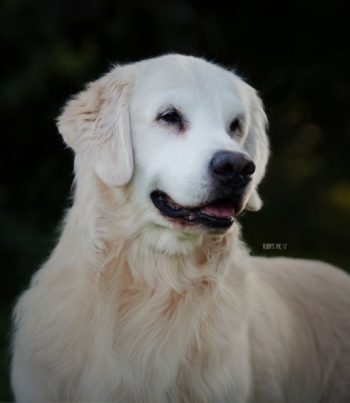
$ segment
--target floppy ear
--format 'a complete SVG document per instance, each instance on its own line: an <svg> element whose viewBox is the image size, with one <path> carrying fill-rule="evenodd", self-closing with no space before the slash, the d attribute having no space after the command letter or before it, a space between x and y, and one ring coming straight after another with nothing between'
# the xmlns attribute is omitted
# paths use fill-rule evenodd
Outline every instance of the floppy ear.
<svg viewBox="0 0 350 403"><path fill-rule="evenodd" d="M132 149L130 131L128 106L129 94L129 82L118 80L118 71L113 71L101 79L89 84L85 90L81 92L66 104L62 114L58 117L58 128L65 142L83 159L93 166L97 175L109 186L121 186L127 184L132 177L133 169Z"/></svg>
<svg viewBox="0 0 350 403"><path fill-rule="evenodd" d="M266 134L267 121L267 117L264 111L263 105L261 100L257 93L253 88L246 84L248 89L248 95L251 118L249 131L244 144L244 147L253 160L256 166L255 172L253 176L253 188L246 205L246 210L256 211L260 209L262 205L261 199L257 191L257 187L264 175L269 155L269 145L268 138Z"/></svg>

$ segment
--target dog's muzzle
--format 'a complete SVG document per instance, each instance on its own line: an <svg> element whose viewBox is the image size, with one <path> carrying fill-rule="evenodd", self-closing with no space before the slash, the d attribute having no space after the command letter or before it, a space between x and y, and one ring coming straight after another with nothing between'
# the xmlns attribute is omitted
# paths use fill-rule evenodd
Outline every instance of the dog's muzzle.
<svg viewBox="0 0 350 403"><path fill-rule="evenodd" d="M161 190L156 190L152 192L150 196L154 205L160 212L164 216L188 225L201 225L208 228L222 230L229 228L232 224L235 217L242 211L242 200L245 189L250 180L255 170L255 164L243 154L225 151L218 151L209 163L209 168L213 182L213 190L205 203L195 206L183 206L175 202L171 197Z"/></svg>

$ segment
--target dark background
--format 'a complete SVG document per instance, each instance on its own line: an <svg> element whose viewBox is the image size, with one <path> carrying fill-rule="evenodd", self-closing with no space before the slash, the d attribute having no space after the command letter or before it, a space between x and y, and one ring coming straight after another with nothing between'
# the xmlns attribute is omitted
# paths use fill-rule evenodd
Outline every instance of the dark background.
<svg viewBox="0 0 350 403"><path fill-rule="evenodd" d="M8 378L10 315L15 299L53 247L58 235L58 225L69 202L68 197L72 180L72 155L64 146L55 128L55 119L67 97L81 89L86 82L96 78L108 70L113 62L123 63L170 52L178 52L206 57L213 61L233 67L261 92L269 118L272 155L267 175L260 189L266 206L258 213L247 213L243 218L244 236L254 253L272 256L281 254L326 260L346 269L350 267L349 241L350 185L349 167L350 133L349 113L350 31L349 16L341 2L334 1L282 2L251 1L226 3L219 1L208 3L197 1L142 1L40 0L2 0L0 7L0 45L2 58L0 91L1 117L0 247L1 251L0 370L0 400L11 400ZM264 243L285 244L286 250L265 250Z"/></svg>

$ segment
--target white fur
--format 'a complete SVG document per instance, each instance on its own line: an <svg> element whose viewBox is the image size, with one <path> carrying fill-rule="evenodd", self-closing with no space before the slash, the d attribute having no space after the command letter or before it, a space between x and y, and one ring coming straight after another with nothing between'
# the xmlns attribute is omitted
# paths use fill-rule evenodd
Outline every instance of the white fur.
<svg viewBox="0 0 350 403"><path fill-rule="evenodd" d="M67 215L59 242L49 259L35 275L28 290L23 293L16 306L12 369L12 382L17 402L33 403L58 401L133 402L157 403L180 402L346 403L350 401L350 279L344 273L323 263L288 259L266 259L250 257L240 238L240 228L237 221L227 233L217 234L194 228L179 228L161 216L150 201L150 191L161 188L180 204L194 205L205 201L210 187L208 163L215 152L221 149L244 152L253 159L257 168L244 199L245 208L256 210L262 205L256 189L263 176L268 156L268 145L265 131L266 119L261 102L254 90L233 73L200 59L175 54L115 68L68 103L58 121L59 131L76 153L75 167L76 183L73 205ZM166 104L175 105L185 112L190 125L185 133L180 134L155 122L157 111ZM243 116L245 123L242 136L230 137L226 129L236 114Z"/></svg>

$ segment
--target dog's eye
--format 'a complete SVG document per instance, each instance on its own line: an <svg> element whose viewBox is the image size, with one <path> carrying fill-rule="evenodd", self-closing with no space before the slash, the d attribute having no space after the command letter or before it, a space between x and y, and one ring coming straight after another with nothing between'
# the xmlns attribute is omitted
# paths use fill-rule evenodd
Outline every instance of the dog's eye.
<svg viewBox="0 0 350 403"><path fill-rule="evenodd" d="M230 125L229 129L231 133L238 131L242 130L241 129L241 124L239 119L237 118L233 120Z"/></svg>
<svg viewBox="0 0 350 403"><path fill-rule="evenodd" d="M171 108L162 113L158 115L157 120L167 123L168 125L175 126L180 130L182 130L184 126L184 120L182 116L179 111L178 112L175 108Z"/></svg>

